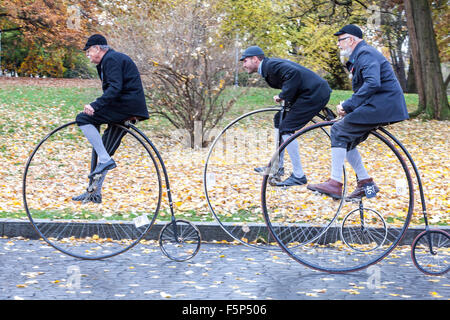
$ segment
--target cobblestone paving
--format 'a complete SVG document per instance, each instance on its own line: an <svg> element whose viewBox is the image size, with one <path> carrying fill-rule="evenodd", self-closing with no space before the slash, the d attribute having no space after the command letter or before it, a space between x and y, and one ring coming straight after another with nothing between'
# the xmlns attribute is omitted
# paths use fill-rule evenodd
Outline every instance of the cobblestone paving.
<svg viewBox="0 0 450 320"><path fill-rule="evenodd" d="M237 245L217 243L203 243L199 253L193 259L186 262L174 262L163 255L156 243L141 244L118 256L101 261L90 261L80 260L63 254L41 241L12 238L2 238L0 242L0 300L66 299L87 300L96 299L147 300L268 300L337 299L341 300L360 299L380 300L403 299L449 300L450 296L450 283L449 274L442 276L428 276L421 273L413 264L410 257L410 247L397 248L384 260L368 269L343 275L318 272L301 265L280 251L268 251Z"/></svg>

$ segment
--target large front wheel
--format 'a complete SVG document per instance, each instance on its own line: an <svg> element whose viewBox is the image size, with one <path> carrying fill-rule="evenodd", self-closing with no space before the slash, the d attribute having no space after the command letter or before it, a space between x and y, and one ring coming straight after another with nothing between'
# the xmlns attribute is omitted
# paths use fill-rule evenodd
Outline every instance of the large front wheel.
<svg viewBox="0 0 450 320"><path fill-rule="evenodd" d="M384 136L377 131L372 131L368 139L357 147L367 171L380 189L375 197L368 198L363 196L360 201L346 201L346 195L355 189L357 182L351 167L347 166L343 189L340 199L334 199L326 195L308 190L305 185L280 189L269 184L268 176L264 177L262 187L262 207L265 220L272 235L283 250L298 262L318 270L333 273L342 273L363 269L379 261L395 248L402 238L408 226L413 209L413 189L412 180L406 163L396 147ZM330 140L323 132L328 132L333 122L322 122L302 129L283 144L273 157L271 163L276 162L276 158L291 143L297 143L303 168L309 183L320 183L328 180L331 170L331 153Z"/></svg>
<svg viewBox="0 0 450 320"><path fill-rule="evenodd" d="M38 235L53 247L69 255L84 259L100 259L110 257L128 250L140 241L154 224L161 201L161 179L156 160L142 139L135 132L121 125L113 125L104 138L104 143L107 150L113 152L117 167L95 182L88 178L91 168L91 158L95 158L90 145L75 123L71 122L57 128L41 140L30 156L26 165L23 178L23 199L26 212Z"/></svg>

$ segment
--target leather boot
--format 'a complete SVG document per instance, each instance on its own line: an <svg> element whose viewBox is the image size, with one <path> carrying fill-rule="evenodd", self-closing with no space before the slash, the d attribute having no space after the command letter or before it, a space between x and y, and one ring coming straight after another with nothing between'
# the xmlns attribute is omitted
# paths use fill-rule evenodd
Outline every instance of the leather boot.
<svg viewBox="0 0 450 320"><path fill-rule="evenodd" d="M369 179L364 179L357 182L357 186L355 190L348 196L347 196L346 200L350 201L353 200L358 200L365 196L366 196L364 188L368 185L373 185L373 189L376 194L380 191L378 187L375 183L372 178L367 178Z"/></svg>
<svg viewBox="0 0 450 320"><path fill-rule="evenodd" d="M342 190L343 184L337 181L330 178L326 182L318 184L308 184L307 189L328 195L335 199L341 199L342 197Z"/></svg>

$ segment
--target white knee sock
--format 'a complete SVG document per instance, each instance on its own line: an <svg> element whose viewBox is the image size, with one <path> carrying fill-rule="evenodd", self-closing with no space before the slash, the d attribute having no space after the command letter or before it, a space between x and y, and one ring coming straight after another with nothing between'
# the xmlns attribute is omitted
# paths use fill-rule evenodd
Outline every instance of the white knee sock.
<svg viewBox="0 0 450 320"><path fill-rule="evenodd" d="M80 126L80 128L83 133L91 144L96 152L98 156L98 162L100 163L104 163L110 160L111 158L106 150L99 132L93 125L89 124L87 125Z"/></svg>
<svg viewBox="0 0 450 320"><path fill-rule="evenodd" d="M343 167L345 162L346 156L347 151L346 148L337 148L333 147L332 149L331 147L332 159L331 178L336 181L341 182L343 171Z"/></svg>
<svg viewBox="0 0 450 320"><path fill-rule="evenodd" d="M293 173L295 177L300 178L304 176L304 173L302 168L300 156L299 152L299 148L298 141L295 139L289 143L285 149L287 150L293 166ZM283 141L286 141L293 134L286 134L282 136Z"/></svg>
<svg viewBox="0 0 450 320"><path fill-rule="evenodd" d="M346 156L348 161L354 170L358 178L358 180L361 180L370 178L363 164L362 159L359 152L358 152L357 148L355 148L349 151L348 151Z"/></svg>

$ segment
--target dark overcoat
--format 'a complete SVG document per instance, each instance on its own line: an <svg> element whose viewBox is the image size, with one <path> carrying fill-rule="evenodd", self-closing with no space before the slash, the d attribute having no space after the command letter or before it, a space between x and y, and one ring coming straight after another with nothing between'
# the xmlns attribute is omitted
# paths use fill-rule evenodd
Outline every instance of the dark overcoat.
<svg viewBox="0 0 450 320"><path fill-rule="evenodd" d="M384 56L374 48L362 41L355 48L351 55L347 64L347 68L352 74L352 86L354 93L349 99L345 101L342 105L347 114L345 117L347 122L358 124L366 124L389 123L396 122L408 119L408 113L402 89L396 77L390 64Z"/></svg>
<svg viewBox="0 0 450 320"><path fill-rule="evenodd" d="M291 107L280 129L286 132L298 130L305 125L319 112L325 107L329 100L331 91L332 91L327 82L314 72L298 64L288 60L276 58L263 58L261 72L263 77L271 88L281 89L279 97L287 102ZM275 127L278 127L278 118L275 118Z"/></svg>
<svg viewBox="0 0 450 320"><path fill-rule="evenodd" d="M101 114L107 118L114 122L121 117L126 118L135 116L147 120L149 116L146 104L144 92L139 72L135 64L130 57L122 53L109 49L105 54L100 62L97 66L97 70L102 82L103 95L90 104L94 109L96 114Z"/></svg>

